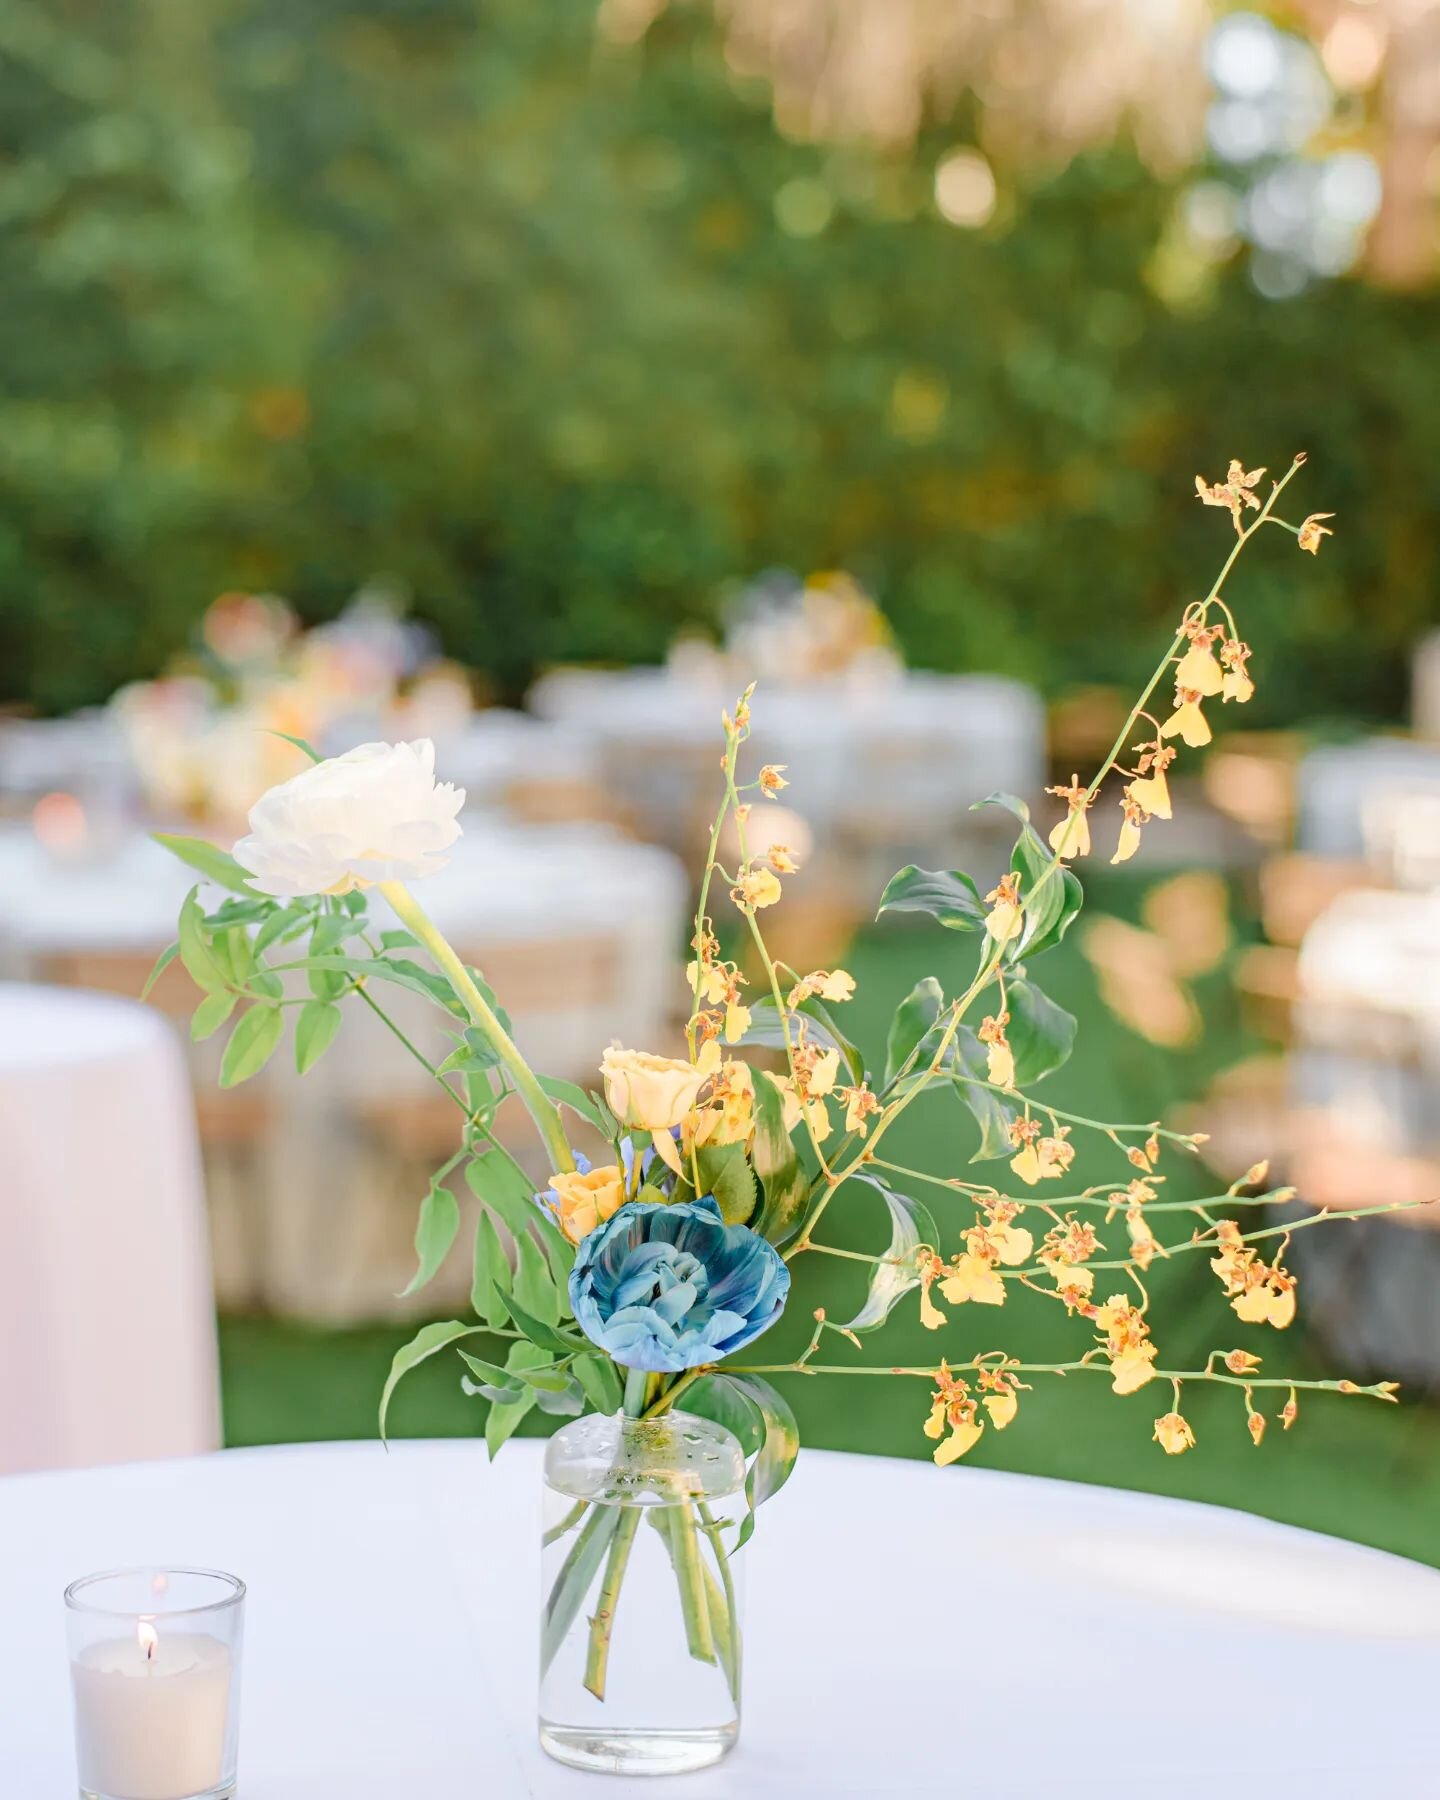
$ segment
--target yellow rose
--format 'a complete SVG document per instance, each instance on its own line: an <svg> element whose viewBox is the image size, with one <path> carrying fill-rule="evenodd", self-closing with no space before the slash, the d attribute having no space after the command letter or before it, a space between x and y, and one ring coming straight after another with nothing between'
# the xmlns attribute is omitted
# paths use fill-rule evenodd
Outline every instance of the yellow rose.
<svg viewBox="0 0 1440 1800"><path fill-rule="evenodd" d="M718 1047L713 1058L702 1055L697 1064L612 1046L602 1055L601 1068L607 1104L625 1126L653 1132L667 1131L682 1121L695 1104L699 1093L718 1063Z"/></svg>
<svg viewBox="0 0 1440 1800"><path fill-rule="evenodd" d="M570 1243L577 1244L612 1216L625 1201L624 1178L618 1165L591 1168L588 1172L570 1171L552 1175L549 1186L556 1202L555 1208L561 1230Z"/></svg>

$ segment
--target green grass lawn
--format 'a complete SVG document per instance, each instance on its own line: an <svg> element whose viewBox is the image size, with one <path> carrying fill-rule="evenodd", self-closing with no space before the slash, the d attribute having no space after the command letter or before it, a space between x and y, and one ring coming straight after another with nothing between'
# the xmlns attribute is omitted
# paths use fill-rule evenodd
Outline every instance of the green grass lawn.
<svg viewBox="0 0 1440 1800"><path fill-rule="evenodd" d="M1249 1442L1239 1390L1191 1386L1183 1399L1198 1445L1183 1457L1167 1458L1151 1440L1153 1421L1171 1402L1158 1383L1121 1400L1099 1374L1039 1379L1006 1432L988 1429L967 1463L1140 1489L1233 1506L1440 1563L1440 1416L1430 1406L1302 1394L1300 1421L1287 1433L1274 1423L1258 1449ZM224 1320L221 1335L227 1441L235 1445L373 1436L377 1400L392 1354L413 1326L330 1331L260 1319ZM1199 1094L1211 1075L1247 1050L1225 977L1212 977L1201 995L1208 1028L1195 1049L1163 1054L1121 1027L1100 1003L1086 961L1069 942L1037 965L1041 986L1082 1021L1076 1056L1046 1084L1045 1097L1061 1108L1115 1120L1148 1120ZM1197 1367L1211 1348L1240 1346L1265 1356L1265 1374L1373 1376L1371 1371L1339 1369L1304 1331L1304 1288L1300 1324L1284 1335L1236 1322L1201 1255L1151 1267L1152 1323L1164 1366ZM868 1343L863 1358L834 1338L824 1361L922 1364L1002 1347L1028 1361L1070 1360L1090 1345L1089 1327L1035 1296L1014 1289L1005 1309L958 1308L945 1332L925 1332L912 1296ZM917 1378L780 1377L810 1445L925 1458L932 1447L920 1432L930 1388ZM970 954L969 942L938 930L875 929L865 932L847 963L860 983L848 1020L873 1061L895 1001L923 974L934 972L952 989ZM817 1304L841 1320L855 1311L864 1285L864 1266L814 1255L798 1265L790 1312L764 1343L764 1362L789 1360L804 1345ZM485 1404L462 1395L456 1367L441 1357L406 1378L391 1410L394 1435L470 1435L481 1429ZM887 1139L894 1162L960 1173L974 1141L967 1117L951 1097L941 1095L918 1102ZM831 1207L821 1236L845 1248L883 1249L885 1233L880 1204L844 1194ZM1139 892L1135 883L1093 881L1090 901L1129 913ZM1171 1157L1169 1195L1202 1191L1199 1172ZM1075 1162L1080 1181L1107 1178L1115 1163L1089 1148ZM970 1222L969 1208L955 1205L954 1227ZM943 1227L947 1196L931 1189ZM1281 1393L1262 1407L1277 1412Z"/></svg>

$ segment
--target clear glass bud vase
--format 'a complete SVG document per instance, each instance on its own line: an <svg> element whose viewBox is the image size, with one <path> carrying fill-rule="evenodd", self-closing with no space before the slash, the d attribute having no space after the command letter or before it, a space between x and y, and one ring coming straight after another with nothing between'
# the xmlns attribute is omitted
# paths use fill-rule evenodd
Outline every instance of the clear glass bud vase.
<svg viewBox="0 0 1440 1800"><path fill-rule="evenodd" d="M549 1440L545 1462L539 1727L542 1746L551 1756L575 1767L629 1775L682 1773L716 1762L735 1744L739 1728L744 1555L735 1555L744 1512L745 1459L737 1437L723 1427L679 1410L650 1419L588 1415L568 1423Z"/></svg>

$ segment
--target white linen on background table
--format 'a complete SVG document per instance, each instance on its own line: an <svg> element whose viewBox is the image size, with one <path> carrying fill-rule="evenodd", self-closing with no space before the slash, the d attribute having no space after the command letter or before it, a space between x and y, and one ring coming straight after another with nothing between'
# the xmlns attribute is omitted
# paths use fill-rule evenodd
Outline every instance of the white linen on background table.
<svg viewBox="0 0 1440 1800"><path fill-rule="evenodd" d="M165 1021L136 1003L69 990L0 982L0 1470L70 1466L212 1449L219 1442L217 1357L203 1191L192 1105L180 1048Z"/></svg>
<svg viewBox="0 0 1440 1800"><path fill-rule="evenodd" d="M813 1796L868 1800L935 1792L992 1800L1108 1799L1213 1800L1227 1790L1281 1800L1419 1800L1435 1793L1432 1711L1440 1666L1440 1572L1404 1560L1222 1509L986 1471L805 1451L788 1488L766 1507L751 1549L745 1712L740 1748L724 1763L674 1785L683 1800ZM6 1800L64 1800L74 1791L61 1590L78 1573L123 1562L187 1560L229 1568L250 1583L240 1760L242 1800L568 1800L671 1791L654 1783L581 1775L548 1762L534 1741L540 1447L515 1442L490 1466L480 1444L458 1442L252 1450L176 1463L0 1482L0 1544L0 1611L0 1791Z"/></svg>

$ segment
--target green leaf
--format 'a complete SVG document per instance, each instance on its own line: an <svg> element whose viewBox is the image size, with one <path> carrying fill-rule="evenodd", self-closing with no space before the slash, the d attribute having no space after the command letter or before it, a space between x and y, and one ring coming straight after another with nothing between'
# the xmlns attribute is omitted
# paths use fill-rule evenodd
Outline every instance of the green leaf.
<svg viewBox="0 0 1440 1800"><path fill-rule="evenodd" d="M562 1356L589 1352L595 1347L583 1336L569 1334L537 1318L526 1309L523 1302L512 1297L507 1303L515 1324L533 1344Z"/></svg>
<svg viewBox="0 0 1440 1800"><path fill-rule="evenodd" d="M254 939L253 947L257 956L294 929L298 934L310 917L310 906L304 902L293 902L284 906L276 906L261 926Z"/></svg>
<svg viewBox="0 0 1440 1800"><path fill-rule="evenodd" d="M207 915L207 923L214 929L222 929L235 925L253 924L269 918L276 903L267 897L252 899L232 897L223 901L215 911Z"/></svg>
<svg viewBox="0 0 1440 1800"><path fill-rule="evenodd" d="M764 1435L746 1479L745 1489L750 1508L737 1536L735 1548L743 1547L754 1530L754 1511L781 1488L791 1473L799 1448L798 1426L789 1404L769 1382L757 1375L722 1371L707 1379L713 1382L726 1382L739 1391L760 1415Z"/></svg>
<svg viewBox="0 0 1440 1800"><path fill-rule="evenodd" d="M684 1410L727 1427L739 1441L747 1459L757 1453L764 1439L765 1427L759 1407L739 1386L739 1379L722 1372L714 1372L702 1376L688 1388L684 1397Z"/></svg>
<svg viewBox="0 0 1440 1800"><path fill-rule="evenodd" d="M271 728L266 728L269 734L290 744L300 750L309 758L311 762L317 764L324 760L306 739Z"/></svg>
<svg viewBox="0 0 1440 1800"><path fill-rule="evenodd" d="M240 926L229 926L211 938L211 948L217 962L227 973L236 986L243 987L268 973L259 971L252 949L248 933ZM283 990L277 976L273 980L276 991L274 997L279 998Z"/></svg>
<svg viewBox="0 0 1440 1800"><path fill-rule="evenodd" d="M605 1121L593 1099L574 1083L539 1075L538 1080L541 1088L550 1099L568 1107L605 1135L606 1131Z"/></svg>
<svg viewBox="0 0 1440 1800"><path fill-rule="evenodd" d="M512 1403L492 1403L487 1419L485 1433L488 1454L492 1460L513 1435L528 1414L535 1406L538 1396L534 1390L525 1389L518 1400Z"/></svg>
<svg viewBox="0 0 1440 1800"><path fill-rule="evenodd" d="M177 940L161 952L145 981L140 997L142 1001L148 998L156 983L166 970L179 954L179 945Z"/></svg>
<svg viewBox="0 0 1440 1800"><path fill-rule="evenodd" d="M804 1001L798 1010L810 1020L809 1040L837 1050L852 1080L857 1084L864 1079L863 1060L858 1049L841 1030L828 1006L813 995ZM758 997L751 1008L751 1022L741 1042L773 1048L785 1048L784 1029L771 996Z"/></svg>
<svg viewBox="0 0 1440 1800"><path fill-rule="evenodd" d="M187 971L198 986L208 993L225 989L226 978L206 939L202 913L197 898L199 888L192 888L182 904L178 922L178 952Z"/></svg>
<svg viewBox="0 0 1440 1800"><path fill-rule="evenodd" d="M479 1390L485 1398L505 1403L517 1399L524 1389L524 1383L499 1366L477 1357L463 1349L457 1349L457 1353L480 1385Z"/></svg>
<svg viewBox="0 0 1440 1800"><path fill-rule="evenodd" d="M1009 1127L1018 1115L1018 1107L1009 1105L989 1088L978 1084L987 1079L988 1053L971 1028L960 1026L956 1038L960 1069L972 1079L956 1073L952 1083L955 1092L980 1127L980 1143L969 1160L975 1162L1013 1155L1015 1147L1009 1135Z"/></svg>
<svg viewBox="0 0 1440 1800"><path fill-rule="evenodd" d="M459 1205L454 1194L442 1185L433 1183L420 1205L414 1240L418 1268L400 1297L405 1297L424 1287L435 1275L453 1245L460 1223Z"/></svg>
<svg viewBox="0 0 1440 1800"><path fill-rule="evenodd" d="M414 1368L444 1348L460 1339L481 1334L485 1327L453 1321L426 1324L409 1342L396 1352L382 1393L379 1412L379 1434L383 1441L386 1434L386 1422L389 1404L399 1381Z"/></svg>
<svg viewBox="0 0 1440 1800"><path fill-rule="evenodd" d="M809 1183L785 1124L783 1098L773 1079L766 1072L754 1069L754 1136L752 1149L755 1171L764 1186L765 1201L758 1227L762 1235L773 1242L782 1242L793 1233L809 1197Z"/></svg>
<svg viewBox="0 0 1440 1800"><path fill-rule="evenodd" d="M1011 1018L1005 1032L1015 1060L1015 1083L1017 1087L1028 1087L1061 1066L1072 1053L1077 1027L1075 1018L1052 1001L1033 984L1017 977L1007 983L1006 1006Z"/></svg>
<svg viewBox="0 0 1440 1800"><path fill-rule="evenodd" d="M572 1365L572 1371L590 1403L600 1413L609 1416L619 1411L623 1403L623 1387L614 1365L608 1357L596 1353L577 1357Z"/></svg>
<svg viewBox="0 0 1440 1800"><path fill-rule="evenodd" d="M888 1033L884 1085L889 1087L938 1018L944 1003L942 987L932 975L918 982L896 1011Z"/></svg>
<svg viewBox="0 0 1440 1800"><path fill-rule="evenodd" d="M309 1000L300 1008L295 1030L295 1053L297 1072L302 1075L308 1071L330 1046L341 1023L340 1007L320 1000Z"/></svg>
<svg viewBox="0 0 1440 1800"><path fill-rule="evenodd" d="M973 878L959 871L927 871L910 864L893 876L884 890L876 917L887 912L919 912L929 915L948 928L969 931L982 928L985 917L985 909Z"/></svg>
<svg viewBox="0 0 1440 1800"><path fill-rule="evenodd" d="M200 873L211 883L235 892L253 895L249 874L233 857L206 840L189 836L157 833L153 835L155 841L183 862Z"/></svg>
<svg viewBox="0 0 1440 1800"><path fill-rule="evenodd" d="M347 975L328 966L329 955L338 950L348 930L349 921L327 914L317 920L311 935L308 980L312 993L321 1001L334 1001L347 987Z"/></svg>
<svg viewBox="0 0 1440 1800"><path fill-rule="evenodd" d="M402 929L390 929L380 932L380 942L383 949L388 950L404 948L419 948L419 940L409 931Z"/></svg>
<svg viewBox="0 0 1440 1800"><path fill-rule="evenodd" d="M235 1025L223 1055L219 1080L222 1088L235 1086L259 1072L280 1042L284 1028L284 1017L279 1007L263 1002L251 1003Z"/></svg>
<svg viewBox="0 0 1440 1800"><path fill-rule="evenodd" d="M494 1329L502 1329L510 1322L506 1300L511 1290L512 1274L508 1258L489 1212L482 1207L477 1221L472 1278L471 1305L476 1314Z"/></svg>
<svg viewBox="0 0 1440 1800"><path fill-rule="evenodd" d="M197 1006L191 1020L190 1034L192 1041L201 1042L213 1035L228 1019L236 1004L236 995L221 992L207 995Z"/></svg>
<svg viewBox="0 0 1440 1800"><path fill-rule="evenodd" d="M539 1392L561 1393L569 1384L569 1378L565 1371L557 1367L553 1357L531 1345L518 1343L511 1346L504 1369L486 1362L463 1350L457 1352L480 1380L488 1385L516 1390L528 1386Z"/></svg>
<svg viewBox="0 0 1440 1800"><path fill-rule="evenodd" d="M737 1142L718 1146L705 1146L695 1153L695 1167L700 1179L700 1193L714 1196L726 1224L746 1224L755 1210L756 1196L755 1177L746 1158L743 1144Z"/></svg>
<svg viewBox="0 0 1440 1800"><path fill-rule="evenodd" d="M1007 956L1012 963L1041 953L1060 942L1082 906L1083 892L1078 877L1064 864L1055 865L1054 854L1031 826L1028 805L1013 795L995 792L976 806L999 805L1012 813L1021 822L1022 830L1013 853L1012 866L1022 877L1019 890L1024 909L1024 930L1007 948Z"/></svg>
<svg viewBox="0 0 1440 1800"><path fill-rule="evenodd" d="M522 1382L523 1392L516 1401L493 1403L486 1423L486 1441L489 1455L493 1459L540 1399L540 1389ZM506 1372L512 1375L531 1370L548 1360L533 1345L517 1342L511 1346L506 1363Z"/></svg>
<svg viewBox="0 0 1440 1800"><path fill-rule="evenodd" d="M495 1210L517 1241L533 1235L542 1247L555 1284L563 1296L576 1252L543 1209L537 1203L528 1179L505 1155L493 1151L472 1159L465 1165L466 1180L477 1197Z"/></svg>
<svg viewBox="0 0 1440 1800"><path fill-rule="evenodd" d="M876 1188L886 1205L891 1221L891 1238L885 1254L886 1260L875 1265L866 1299L859 1312L848 1323L848 1328L857 1332L872 1329L884 1323L897 1301L920 1284L914 1264L914 1252L921 1243L938 1246L938 1230L932 1213L923 1203L897 1191L872 1172L857 1172L856 1178Z"/></svg>
<svg viewBox="0 0 1440 1800"><path fill-rule="evenodd" d="M413 964L383 957L357 957L335 954L322 957L306 956L286 964L288 968L310 971L330 971L342 974L389 981L433 1000L440 999L453 1014L459 1004L440 978L430 975ZM442 990L448 1001L442 998L437 989Z"/></svg>
<svg viewBox="0 0 1440 1800"><path fill-rule="evenodd" d="M551 1327L558 1325L561 1311L559 1293L543 1253L533 1237L526 1233L517 1237L517 1264L513 1290L514 1298L525 1311L542 1324ZM516 1313L517 1322L521 1322L521 1315Z"/></svg>
<svg viewBox="0 0 1440 1800"><path fill-rule="evenodd" d="M1025 934L1020 938L1017 959L1030 959L1052 948L1062 940L1082 908L1084 895L1081 881L1070 868L1064 867L1061 873L1060 885L1061 899L1055 918L1043 933Z"/></svg>

